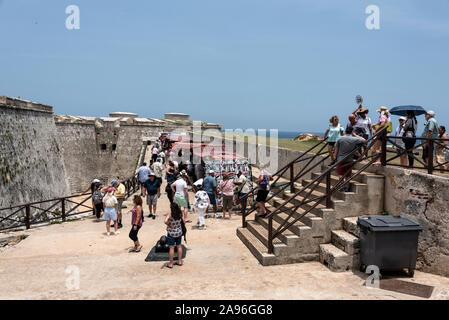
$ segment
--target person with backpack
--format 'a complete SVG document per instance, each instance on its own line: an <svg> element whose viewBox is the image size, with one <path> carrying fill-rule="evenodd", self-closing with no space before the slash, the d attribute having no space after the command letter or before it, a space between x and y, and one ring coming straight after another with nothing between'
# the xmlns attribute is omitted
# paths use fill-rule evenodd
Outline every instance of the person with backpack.
<svg viewBox="0 0 449 320"><path fill-rule="evenodd" d="M102 184L98 182L95 186L95 189L92 195L92 199L94 206L94 212L96 216L96 220L99 221L101 217L103 209L103 199L104 195L103 188Z"/></svg>
<svg viewBox="0 0 449 320"><path fill-rule="evenodd" d="M185 238L185 234L185 221L181 209L177 203L173 202L171 205L171 210L167 215L165 219L165 223L167 226L167 241L169 248L169 263L165 266L168 268L173 268L174 249L177 248L178 259L175 265L181 266L183 265L182 258L182 248L181 244L183 234ZM182 227L184 223L184 228Z"/></svg>
<svg viewBox="0 0 449 320"><path fill-rule="evenodd" d="M131 229L129 233L129 237L134 243L134 248L133 248L128 252L140 252L142 248L142 246L139 241L137 236L139 231L142 226L143 222L143 215L144 215L142 203L143 203L142 198L138 195L134 195L133 201L134 207L131 212L132 212L131 225L132 225Z"/></svg>
<svg viewBox="0 0 449 320"><path fill-rule="evenodd" d="M166 178L167 184L165 190L167 194L167 196L171 204L173 201L174 193L171 187L171 183L172 185L177 179L178 173L173 162L174 161L169 161L166 170Z"/></svg>
<svg viewBox="0 0 449 320"><path fill-rule="evenodd" d="M269 180L270 181L274 180L273 179L272 175L269 174L266 170L262 170L259 176L257 181L258 185L258 190L256 198L256 201L259 208L259 217L264 218L268 217L267 216L267 211L266 213L265 203L270 190Z"/></svg>
<svg viewBox="0 0 449 320"><path fill-rule="evenodd" d="M414 111L410 110L406 112L407 119L404 125L403 141L408 155L409 169L413 169L414 163L414 159L413 150L416 143L416 131L418 127L418 122L414 113Z"/></svg>

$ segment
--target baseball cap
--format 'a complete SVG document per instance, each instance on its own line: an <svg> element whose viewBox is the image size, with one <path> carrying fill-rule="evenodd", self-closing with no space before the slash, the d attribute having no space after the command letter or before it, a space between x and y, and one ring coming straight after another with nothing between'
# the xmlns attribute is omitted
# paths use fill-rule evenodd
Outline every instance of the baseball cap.
<svg viewBox="0 0 449 320"><path fill-rule="evenodd" d="M210 174L214 174L215 173L214 170L209 170L208 174L209 173Z"/></svg>
<svg viewBox="0 0 449 320"><path fill-rule="evenodd" d="M118 181L114 179L114 180L111 181L111 186L112 186Z"/></svg>
<svg viewBox="0 0 449 320"><path fill-rule="evenodd" d="M398 119L401 120L405 121L408 119L406 117L402 116Z"/></svg>
<svg viewBox="0 0 449 320"><path fill-rule="evenodd" d="M435 112L430 110L425 113L431 116L435 116Z"/></svg>
<svg viewBox="0 0 449 320"><path fill-rule="evenodd" d="M93 178L92 183L99 183L102 182L98 179L94 179Z"/></svg>
<svg viewBox="0 0 449 320"><path fill-rule="evenodd" d="M107 192L112 192L116 190L113 188L113 187L109 187L107 190Z"/></svg>

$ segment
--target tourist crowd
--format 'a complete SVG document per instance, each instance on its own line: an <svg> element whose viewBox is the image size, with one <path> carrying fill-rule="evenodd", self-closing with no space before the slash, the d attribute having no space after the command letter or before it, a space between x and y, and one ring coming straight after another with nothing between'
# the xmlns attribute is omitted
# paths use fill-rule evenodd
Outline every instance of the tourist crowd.
<svg viewBox="0 0 449 320"><path fill-rule="evenodd" d="M140 186L140 194L133 195L133 207L131 211L131 229L128 237L133 241L134 245L130 252L140 252L142 248L138 238L138 234L144 222L146 207L148 207L148 218L156 219L159 215L157 204L162 194L161 189L165 179L165 192L170 204L170 211L165 214L165 221L170 260L169 268L173 267L173 258L176 247L178 254L178 261L174 264L182 265L182 255L181 238L186 232L185 224L193 222L188 218L189 210L197 215L196 225L199 230L206 230L206 224L205 219L212 216L207 212L211 206L214 218L232 219L234 200L234 193L238 193L240 199L250 192L246 176L239 171L234 179L230 179L228 175L222 172L223 180L217 188L217 180L215 172L210 169L205 176L204 169L204 162L193 166L182 162L178 164L172 153L172 145L163 134L151 148L151 159L149 164L144 163L137 169L137 179ZM126 196L126 187L118 178L105 185L98 179L93 180L89 189L92 195L93 213L98 221L106 220L106 235L111 236L111 228L114 228L113 234L118 235L123 226L122 219L123 202ZM217 204L219 189L223 198L223 215L218 215ZM241 204L241 211L245 210L247 203L246 198ZM189 189L194 192L193 203L189 198Z"/></svg>

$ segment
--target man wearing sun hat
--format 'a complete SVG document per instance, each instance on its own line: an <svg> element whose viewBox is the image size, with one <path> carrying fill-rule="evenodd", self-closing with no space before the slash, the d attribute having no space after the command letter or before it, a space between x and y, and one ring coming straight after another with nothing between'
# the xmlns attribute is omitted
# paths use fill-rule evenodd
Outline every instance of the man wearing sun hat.
<svg viewBox="0 0 449 320"><path fill-rule="evenodd" d="M430 110L426 112L425 117L427 123L426 123L422 134L422 138L433 139L439 138L438 137L438 124L436 119L435 118L435 112ZM422 157L424 161L427 165L429 165L428 161L429 157L429 145L428 141L422 141L426 144L423 145L423 153ZM434 164L429 164L432 165Z"/></svg>

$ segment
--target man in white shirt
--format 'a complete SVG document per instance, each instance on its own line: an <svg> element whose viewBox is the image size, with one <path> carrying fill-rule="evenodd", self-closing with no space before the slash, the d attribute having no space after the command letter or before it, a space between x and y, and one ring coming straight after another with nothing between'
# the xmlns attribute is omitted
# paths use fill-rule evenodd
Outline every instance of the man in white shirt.
<svg viewBox="0 0 449 320"><path fill-rule="evenodd" d="M246 176L242 174L242 171L239 171L237 175L236 182L235 180L234 184L237 185L238 191L238 196L240 200L241 208L241 213L243 214L246 208L248 200L247 196L250 190L248 185Z"/></svg>
<svg viewBox="0 0 449 320"><path fill-rule="evenodd" d="M158 179L161 185L162 183L162 177L164 169L161 158L158 158L156 162L153 164L153 168L154 176L155 174L157 181Z"/></svg>

